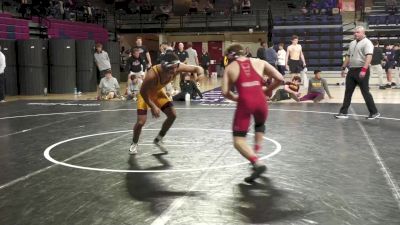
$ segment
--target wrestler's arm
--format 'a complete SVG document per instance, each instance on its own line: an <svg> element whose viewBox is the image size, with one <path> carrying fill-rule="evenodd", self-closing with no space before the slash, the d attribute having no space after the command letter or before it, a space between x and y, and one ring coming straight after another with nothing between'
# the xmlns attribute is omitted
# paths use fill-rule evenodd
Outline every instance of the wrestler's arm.
<svg viewBox="0 0 400 225"><path fill-rule="evenodd" d="M193 73L197 73L198 80L200 80L204 78L204 71L202 67L198 66L189 65L181 63L178 68L177 71L179 73L184 72Z"/></svg>
<svg viewBox="0 0 400 225"><path fill-rule="evenodd" d="M232 63L225 68L223 77L222 86L222 93L224 97L233 101L237 101L238 99L238 95L234 94L231 90L233 87L234 83L232 82L234 74L232 72Z"/></svg>
<svg viewBox="0 0 400 225"><path fill-rule="evenodd" d="M283 77L280 72L273 67L273 66L266 62L263 62L264 66L264 74L273 79L273 82L269 85L265 91L265 94L270 97L271 95L272 97L272 91L281 85L281 84L284 80Z"/></svg>

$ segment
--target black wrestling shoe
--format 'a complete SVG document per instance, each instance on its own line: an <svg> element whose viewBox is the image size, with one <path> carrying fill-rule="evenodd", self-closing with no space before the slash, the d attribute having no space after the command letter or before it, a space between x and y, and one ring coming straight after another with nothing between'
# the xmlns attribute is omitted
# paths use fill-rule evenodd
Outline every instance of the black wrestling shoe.
<svg viewBox="0 0 400 225"><path fill-rule="evenodd" d="M245 178L244 181L248 183L253 183L255 179L259 178L262 173L266 172L267 168L264 164L260 164L262 165L254 165L253 168L253 172L250 176Z"/></svg>

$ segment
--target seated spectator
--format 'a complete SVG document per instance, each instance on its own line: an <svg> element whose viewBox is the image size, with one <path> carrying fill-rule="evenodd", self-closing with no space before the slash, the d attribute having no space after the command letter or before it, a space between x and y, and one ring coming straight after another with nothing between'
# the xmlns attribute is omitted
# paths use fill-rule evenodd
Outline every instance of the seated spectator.
<svg viewBox="0 0 400 225"><path fill-rule="evenodd" d="M206 6L205 4L204 11L205 11L207 15L212 15L214 12L214 7L213 3L209 0L208 2L207 0Z"/></svg>
<svg viewBox="0 0 400 225"><path fill-rule="evenodd" d="M135 102L137 100L137 96L140 90L140 88L143 82L141 78L139 76L132 74L130 74L128 79L127 86L126 94L127 96L127 100L131 100L132 98Z"/></svg>
<svg viewBox="0 0 400 225"><path fill-rule="evenodd" d="M397 1L395 0L386 0L385 6L386 12L388 12L390 14L396 14L398 10L397 7Z"/></svg>
<svg viewBox="0 0 400 225"><path fill-rule="evenodd" d="M310 5L310 9L309 11L313 14L318 14L319 12L319 4L318 0L313 0Z"/></svg>
<svg viewBox="0 0 400 225"><path fill-rule="evenodd" d="M192 0L191 6L190 6L189 10L189 14L193 13L197 13L198 12L198 8L199 4L197 0Z"/></svg>
<svg viewBox="0 0 400 225"><path fill-rule="evenodd" d="M111 70L108 70L105 75L106 76L101 79L98 89L98 100L108 100L113 99L119 97L119 89L120 87L116 78L113 77L112 74Z"/></svg>
<svg viewBox="0 0 400 225"><path fill-rule="evenodd" d="M302 101L313 100L315 104L316 103L317 103L324 99L325 93L326 92L331 100L333 98L330 93L328 87L326 80L323 78L321 78L321 71L319 70L315 70L314 73L315 76L309 80L308 91L306 95L299 99Z"/></svg>
<svg viewBox="0 0 400 225"><path fill-rule="evenodd" d="M202 98L203 98L202 94L198 88L196 84L192 79L191 81L191 76L189 73L185 73L184 76L184 80L180 82L180 86L181 92L172 97L174 101L185 101L185 96L188 92L190 95L191 99L196 99L196 96L199 95L201 99Z"/></svg>
<svg viewBox="0 0 400 225"><path fill-rule="evenodd" d="M243 0L241 6L242 10L242 14L250 14L251 12L251 4L250 0Z"/></svg>
<svg viewBox="0 0 400 225"><path fill-rule="evenodd" d="M271 99L271 101L279 101L291 99L291 98L298 102L300 101L299 98L301 94L300 95L299 89L300 91L301 78L298 76L294 76L291 82L286 82L283 89L281 89L277 90L275 94Z"/></svg>

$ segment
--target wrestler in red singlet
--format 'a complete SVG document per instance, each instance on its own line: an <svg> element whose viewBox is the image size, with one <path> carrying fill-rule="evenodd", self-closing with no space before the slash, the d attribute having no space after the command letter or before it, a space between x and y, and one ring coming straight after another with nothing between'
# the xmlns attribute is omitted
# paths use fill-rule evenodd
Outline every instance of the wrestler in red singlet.
<svg viewBox="0 0 400 225"><path fill-rule="evenodd" d="M263 163L259 161L255 150L259 149L263 139L265 128L264 124L266 120L268 112L267 101L265 95L272 96L272 90L278 87L283 80L282 76L273 66L262 60L244 57L245 51L241 45L236 44L231 46L227 50L227 57L234 60L225 68L222 87L223 95L229 99L238 102L233 124L233 139L235 148L247 159L253 164L253 172L251 176L245 179L246 182L252 182L264 172L266 171L266 167ZM252 149L246 142L246 136L249 127L251 116L254 116L255 126L255 149ZM273 79L273 81L268 87L266 91L262 85L263 81L263 74ZM235 84L238 94L231 91Z"/></svg>

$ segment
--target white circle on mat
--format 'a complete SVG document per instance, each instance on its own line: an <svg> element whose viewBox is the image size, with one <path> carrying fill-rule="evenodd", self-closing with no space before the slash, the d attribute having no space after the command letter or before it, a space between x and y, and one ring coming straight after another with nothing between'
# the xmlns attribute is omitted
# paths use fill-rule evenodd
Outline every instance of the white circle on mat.
<svg viewBox="0 0 400 225"><path fill-rule="evenodd" d="M50 152L57 146L69 142L80 139L110 134L123 133L132 132L132 130L122 130L120 131L115 131L86 135L68 139L56 143L46 148L43 154L46 159L56 164L72 168L87 170L107 172L126 173L152 173L189 172L201 171L217 169L235 167L242 165L248 164L247 160L244 162L218 166L210 166L199 168L178 169L156 170L128 170L116 169L100 168L81 166L75 165L68 163L59 161L50 156ZM282 147L281 147L280 143L272 139L266 137L262 137L266 140L272 142L275 146L275 150L267 155L258 158L262 160L272 157L280 152ZM207 131L211 131L231 133L231 130L218 129L200 128L172 128L169 130L186 130ZM145 130L160 130L158 129L142 129ZM251 135L255 135L250 133L249 133ZM128 152L125 153L128 155Z"/></svg>

